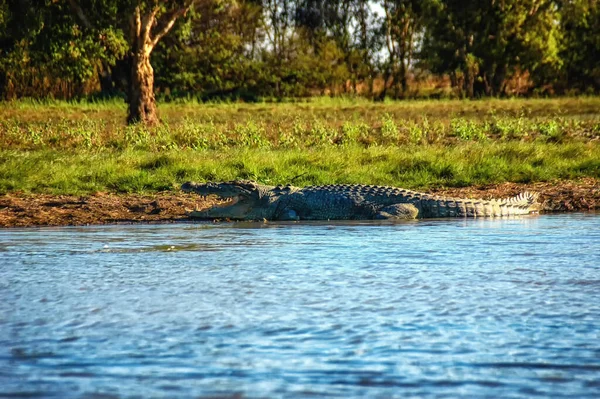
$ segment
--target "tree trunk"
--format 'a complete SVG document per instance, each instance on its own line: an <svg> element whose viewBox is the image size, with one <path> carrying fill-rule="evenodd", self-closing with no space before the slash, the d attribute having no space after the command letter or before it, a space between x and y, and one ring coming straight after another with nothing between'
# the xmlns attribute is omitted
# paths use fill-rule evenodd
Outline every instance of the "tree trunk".
<svg viewBox="0 0 600 399"><path fill-rule="evenodd" d="M113 96L114 92L114 85L112 75L109 71L100 71L98 75L100 86L101 95L105 97Z"/></svg>
<svg viewBox="0 0 600 399"><path fill-rule="evenodd" d="M400 98L401 88L400 79L401 81L400 73L397 69L394 74L392 78L393 80L393 88L394 90L393 99L396 100Z"/></svg>
<svg viewBox="0 0 600 399"><path fill-rule="evenodd" d="M479 66L476 59L473 55L469 53L465 58L465 64L463 69L464 77L463 85L466 96L470 99L473 99L475 93L474 88L475 80L479 73Z"/></svg>
<svg viewBox="0 0 600 399"><path fill-rule="evenodd" d="M136 7L134 17L132 21L132 56L130 86L128 92L129 111L127 120L129 124L140 122L150 126L159 123L154 92L154 72L150 62L150 55L158 42L173 26L177 18L185 13L192 3L187 1L184 6L178 7L166 13L158 21L156 16L160 9L157 5L142 16L140 6ZM156 32L152 31L156 25Z"/></svg>
<svg viewBox="0 0 600 399"><path fill-rule="evenodd" d="M376 98L375 96L375 101L381 102L385 101L385 99L387 95L388 84L387 83L390 77L394 78L393 77L393 75L391 71L389 65L385 70L383 77L383 88L382 90ZM392 78L392 83L393 85L394 81Z"/></svg>
<svg viewBox="0 0 600 399"><path fill-rule="evenodd" d="M129 105L128 123L134 123L141 122L148 125L153 125L158 123L158 119L154 91L154 72L150 62L150 54L144 51L140 51L133 56L131 75Z"/></svg>
<svg viewBox="0 0 600 399"><path fill-rule="evenodd" d="M401 94L404 99L407 95L408 87L407 73L407 69L405 61L405 57L402 53L400 57L399 74L399 83L401 90Z"/></svg>
<svg viewBox="0 0 600 399"><path fill-rule="evenodd" d="M494 95L503 95L505 87L506 81L506 74L508 69L508 65L503 64L497 68L493 81Z"/></svg>
<svg viewBox="0 0 600 399"><path fill-rule="evenodd" d="M468 66L464 70L464 78L463 85L464 92L467 98L472 99L474 96L474 77L472 71Z"/></svg>
<svg viewBox="0 0 600 399"><path fill-rule="evenodd" d="M102 97L110 97L115 94L116 90L115 84L113 76L113 70L109 64L103 61L100 66L98 70L98 76L100 87Z"/></svg>
<svg viewBox="0 0 600 399"><path fill-rule="evenodd" d="M459 80L456 71L451 71L449 74L450 81L451 83L451 87L455 89L459 97L462 97L462 88L459 84Z"/></svg>
<svg viewBox="0 0 600 399"><path fill-rule="evenodd" d="M6 91L7 84L8 78L7 80L7 75L4 71L0 71L0 100L6 100L10 98L8 98L8 94Z"/></svg>

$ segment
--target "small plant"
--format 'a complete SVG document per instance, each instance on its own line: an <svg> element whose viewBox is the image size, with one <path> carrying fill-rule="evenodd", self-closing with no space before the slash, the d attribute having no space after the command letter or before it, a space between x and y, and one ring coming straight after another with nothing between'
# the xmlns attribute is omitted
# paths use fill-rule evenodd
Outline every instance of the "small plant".
<svg viewBox="0 0 600 399"><path fill-rule="evenodd" d="M207 129L207 124L199 123L194 123L190 118L186 118L181 126L173 134L176 141L180 147L187 148L191 148L195 150L205 150L209 148L209 141L207 137L209 133L214 130L214 125L212 125L212 121L210 121Z"/></svg>
<svg viewBox="0 0 600 399"><path fill-rule="evenodd" d="M238 124L234 126L234 131L238 137L240 145L253 148L267 148L270 146L270 142L266 139L265 135L265 131L264 124L259 124L252 120L248 120L245 124Z"/></svg>
<svg viewBox="0 0 600 399"><path fill-rule="evenodd" d="M42 145L44 142L43 136L43 132L39 128L35 126L29 125L26 129L26 135L30 142L35 145Z"/></svg>
<svg viewBox="0 0 600 399"><path fill-rule="evenodd" d="M411 122L408 127L409 131L409 138L411 143L416 144L420 143L423 139L425 136L425 130L423 126L421 126L416 122Z"/></svg>
<svg viewBox="0 0 600 399"><path fill-rule="evenodd" d="M366 141L368 138L370 129L368 125L363 122L358 122L354 123L350 122L345 122L342 126L341 130L341 134L339 138L338 142L343 145L354 144L360 141Z"/></svg>
<svg viewBox="0 0 600 399"><path fill-rule="evenodd" d="M296 137L302 137L304 134L306 130L305 126L300 117L296 116L294 119L292 129L292 134Z"/></svg>
<svg viewBox="0 0 600 399"><path fill-rule="evenodd" d="M84 146L88 149L90 149L92 147L93 143L93 132L90 130L82 130L81 133L81 135L84 141Z"/></svg>
<svg viewBox="0 0 600 399"><path fill-rule="evenodd" d="M140 148L140 149L149 147L150 139L150 132L144 125L140 124L134 125L129 125L125 127L123 133L125 145L128 146Z"/></svg>
<svg viewBox="0 0 600 399"><path fill-rule="evenodd" d="M10 120L6 121L0 121L0 147L7 148L10 146L21 143L22 141L23 134L18 122L14 120Z"/></svg>
<svg viewBox="0 0 600 399"><path fill-rule="evenodd" d="M492 133L497 133L503 140L521 139L527 136L527 131L525 128L525 124L521 118L516 119L502 118L497 118L490 124L489 128Z"/></svg>
<svg viewBox="0 0 600 399"><path fill-rule="evenodd" d="M286 125L281 119L275 121L278 140L278 146L285 148L296 148L300 147L306 129L304 123L300 117L296 116L293 121L291 127Z"/></svg>
<svg viewBox="0 0 600 399"><path fill-rule="evenodd" d="M468 141L473 140L483 140L487 139L487 135L483 132L482 128L472 121L468 121L462 118L456 118L451 121L450 127L452 134L462 140Z"/></svg>
<svg viewBox="0 0 600 399"><path fill-rule="evenodd" d="M591 132L590 136L593 137L600 137L600 122L597 122L591 129L590 128Z"/></svg>
<svg viewBox="0 0 600 399"><path fill-rule="evenodd" d="M389 113L383 115L381 122L381 137L392 142L398 140L399 131L398 127L393 119Z"/></svg>
<svg viewBox="0 0 600 399"><path fill-rule="evenodd" d="M441 141L445 138L446 134L446 125L440 121L435 121L427 130L427 141L432 144L437 143Z"/></svg>
<svg viewBox="0 0 600 399"><path fill-rule="evenodd" d="M297 136L293 134L293 130L286 130L279 122L277 129L279 141L279 146L285 148L297 148L299 145L299 141Z"/></svg>
<svg viewBox="0 0 600 399"><path fill-rule="evenodd" d="M327 127L322 121L315 118L313 121L310 131L310 136L312 139L312 143L320 145L329 145L334 143L336 134L335 130Z"/></svg>
<svg viewBox="0 0 600 399"><path fill-rule="evenodd" d="M549 121L542 122L538 124L538 130L541 136L548 141L553 142L561 142L564 137L564 130L562 126L555 120L547 120Z"/></svg>
<svg viewBox="0 0 600 399"><path fill-rule="evenodd" d="M177 143L173 139L169 125L166 122L155 128L154 135L154 148L156 149L165 150L178 149L179 147Z"/></svg>

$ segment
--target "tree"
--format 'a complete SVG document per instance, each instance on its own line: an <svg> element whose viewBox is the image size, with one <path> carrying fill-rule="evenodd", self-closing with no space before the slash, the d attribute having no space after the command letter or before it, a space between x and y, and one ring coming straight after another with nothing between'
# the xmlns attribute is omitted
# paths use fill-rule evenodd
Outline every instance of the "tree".
<svg viewBox="0 0 600 399"><path fill-rule="evenodd" d="M0 86L1 94L6 97L54 95L67 98L84 94L84 88L101 68L100 65L111 65L124 55L127 45L121 33L106 27L92 30L88 26L82 25L72 13L68 2L60 2L40 0L15 0L7 2L0 20L4 20L4 26L0 35L0 73L3 77L4 84Z"/></svg>
<svg viewBox="0 0 600 399"><path fill-rule="evenodd" d="M507 79L520 70L528 70L532 75L540 74L558 64L557 27L558 16L552 0L513 0L474 2L465 2L457 0L436 0L430 9L421 55L425 65L435 73L449 73L454 86L459 88L461 94L471 98L477 95L494 95L503 94Z"/></svg>
<svg viewBox="0 0 600 399"><path fill-rule="evenodd" d="M560 86L574 88L584 92L600 91L600 33L600 3L596 0L563 0L559 2L561 18L561 29L560 58L562 62Z"/></svg>
<svg viewBox="0 0 600 399"><path fill-rule="evenodd" d="M119 2L115 0L99 1L82 1L81 4L75 0L69 0L69 4L73 12L84 26L92 31L99 28L93 26L90 21L98 21L111 27L113 31L129 31L129 54L131 61L131 69L129 85L127 96L128 106L128 123L135 123L139 122L150 125L158 123L154 90L154 73L150 60L151 53L159 42L173 27L177 19L184 15L193 4L195 0L170 0L166 1L150 0L135 0L128 2Z"/></svg>
<svg viewBox="0 0 600 399"><path fill-rule="evenodd" d="M378 32L372 28L378 24L378 16L371 7L368 0L355 0L353 6L353 11L356 21L355 31L356 42L354 47L359 59L357 69L357 79L363 79L367 86L367 96L373 95L373 86L376 70L376 58L382 46L382 42Z"/></svg>
<svg viewBox="0 0 600 399"><path fill-rule="evenodd" d="M381 101L385 98L387 91L387 86L389 78L394 88L394 97L398 98L401 94L406 95L408 88L408 71L411 66L418 35L422 33L425 19L423 9L423 0L383 0L382 4L385 14L381 28L387 52L387 58L384 63L383 69L384 73L384 88L380 95Z"/></svg>
<svg viewBox="0 0 600 399"><path fill-rule="evenodd" d="M192 4L192 0L186 0L182 2L176 1L165 1L161 3L154 1L150 4L136 4L133 14L131 40L132 65L129 98L129 110L128 123L142 122L150 125L158 123L154 90L154 72L150 60L150 55L162 37L169 32L177 19L188 11Z"/></svg>
<svg viewBox="0 0 600 399"><path fill-rule="evenodd" d="M467 97L473 97L474 75L478 72L479 66L475 48L480 39L478 23L486 8L481 6L486 2L463 2L459 0L438 0L431 3L428 12L428 24L425 34L420 57L426 68L437 74L448 74L454 87L458 87L461 94L466 93Z"/></svg>
<svg viewBox="0 0 600 399"><path fill-rule="evenodd" d="M380 100L392 90L394 97L404 97L409 90L410 71L417 68L441 77L448 76L459 95L467 97L507 95L514 77L527 76L528 87L541 91L595 92L600 90L600 5L599 0L490 0L465 2L458 0L36 0L0 0L0 98L49 97L69 99L98 93L98 85L103 95L125 94L129 105L127 121L153 124L158 122L154 93L169 91L170 96L193 93L200 98L223 97L250 100L259 96L307 96L328 91L334 95L342 91L363 92L372 97L375 75L380 72L386 82Z"/></svg>
<svg viewBox="0 0 600 399"><path fill-rule="evenodd" d="M204 99L215 98L241 98L249 101L264 93L264 66L259 57L260 44L264 40L259 29L262 17L261 6L251 1L222 2L208 2L197 5L190 10L191 16L186 22L177 24L173 31L160 42L153 53L152 63L156 72L157 79L155 83L156 89L174 95L193 95Z"/></svg>

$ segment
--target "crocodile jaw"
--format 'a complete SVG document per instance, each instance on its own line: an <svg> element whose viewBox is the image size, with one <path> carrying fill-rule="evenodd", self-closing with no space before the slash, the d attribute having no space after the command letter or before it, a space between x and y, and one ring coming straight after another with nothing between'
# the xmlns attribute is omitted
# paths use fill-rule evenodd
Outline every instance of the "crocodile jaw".
<svg viewBox="0 0 600 399"><path fill-rule="evenodd" d="M189 213L189 217L204 219L226 219L243 220L247 218L252 208L247 198L242 196L237 196L233 197L229 197L227 201L203 210L195 210Z"/></svg>
<svg viewBox="0 0 600 399"><path fill-rule="evenodd" d="M261 199L265 192L268 191L268 187L259 185L256 182L245 180L216 183L209 182L205 183L186 182L180 188L186 192L193 192L202 196L207 196L214 195L226 201L205 210L192 212L189 216L198 218L211 219L225 219L248 220L254 219L254 209L261 204Z"/></svg>

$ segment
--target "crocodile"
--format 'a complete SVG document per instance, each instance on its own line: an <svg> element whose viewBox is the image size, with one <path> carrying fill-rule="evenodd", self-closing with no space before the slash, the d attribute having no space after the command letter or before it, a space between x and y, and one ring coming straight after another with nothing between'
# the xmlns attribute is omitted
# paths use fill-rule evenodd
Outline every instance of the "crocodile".
<svg viewBox="0 0 600 399"><path fill-rule="evenodd" d="M202 183L186 182L181 187L182 191L196 193L203 196L215 195L222 198L224 202L203 211L193 211L188 215L193 218L210 219L294 221L303 220L349 220L466 217L498 217L530 214L538 210L537 193L525 192L511 198L486 200L451 198L393 187L385 186L341 184L337 185L309 186L302 188L286 185L274 186L264 185L248 180L239 180L219 183Z"/></svg>

